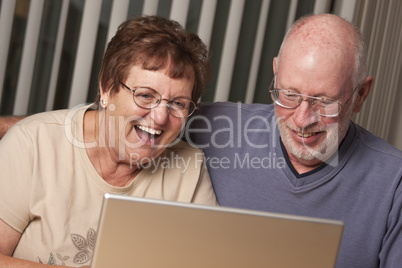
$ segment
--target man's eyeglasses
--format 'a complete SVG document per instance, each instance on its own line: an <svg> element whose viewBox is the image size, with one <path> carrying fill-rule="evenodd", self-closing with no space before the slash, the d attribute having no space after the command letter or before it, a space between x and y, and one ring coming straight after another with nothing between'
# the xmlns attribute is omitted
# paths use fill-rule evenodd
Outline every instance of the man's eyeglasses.
<svg viewBox="0 0 402 268"><path fill-rule="evenodd" d="M174 98L170 100L166 99L163 99L159 92L153 89L145 87L138 87L134 89L129 88L129 87L120 81L119 81L125 88L132 92L134 102L140 107L146 109L152 109L159 105L163 101L161 100L166 100L169 113L173 116L177 118L186 118L190 116L194 112L197 107L195 103L190 99L182 97Z"/></svg>
<svg viewBox="0 0 402 268"><path fill-rule="evenodd" d="M341 109L348 102L360 85L360 83L354 88L353 92L342 106L338 101L336 101L320 97L315 97L301 94L288 90L276 88L274 87L275 83L275 76L271 83L269 90L271 94L272 100L278 105L285 108L293 109L299 106L303 100L307 100L309 103L312 110L317 114L321 116L331 117L335 117L339 115Z"/></svg>

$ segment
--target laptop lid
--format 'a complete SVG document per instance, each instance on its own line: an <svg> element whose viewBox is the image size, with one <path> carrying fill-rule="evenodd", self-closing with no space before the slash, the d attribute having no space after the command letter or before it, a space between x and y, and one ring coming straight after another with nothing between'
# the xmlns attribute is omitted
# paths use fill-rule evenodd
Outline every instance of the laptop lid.
<svg viewBox="0 0 402 268"><path fill-rule="evenodd" d="M187 267L195 268L218 267L274 267L293 268L334 267L344 227L343 222L337 221L229 208L204 206L198 205L132 197L119 195L105 194L100 219L97 238L91 268L130 267Z"/></svg>

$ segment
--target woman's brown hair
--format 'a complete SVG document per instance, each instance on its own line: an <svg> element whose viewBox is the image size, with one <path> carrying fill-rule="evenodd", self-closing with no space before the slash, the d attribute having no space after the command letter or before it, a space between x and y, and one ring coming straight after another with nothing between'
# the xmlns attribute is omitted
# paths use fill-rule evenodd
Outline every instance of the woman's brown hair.
<svg viewBox="0 0 402 268"><path fill-rule="evenodd" d="M208 81L210 73L210 66L207 48L200 38L195 34L185 31L181 25L175 21L157 16L145 16L127 20L120 25L116 34L108 44L103 60L99 76L99 82L105 92L110 91L111 95L118 93L120 86L119 81L125 81L132 66L137 65L141 65L143 69L156 71L168 67L168 75L172 78L186 78L190 79L194 78L194 86L192 92L192 100L196 103L205 91L205 85Z"/></svg>

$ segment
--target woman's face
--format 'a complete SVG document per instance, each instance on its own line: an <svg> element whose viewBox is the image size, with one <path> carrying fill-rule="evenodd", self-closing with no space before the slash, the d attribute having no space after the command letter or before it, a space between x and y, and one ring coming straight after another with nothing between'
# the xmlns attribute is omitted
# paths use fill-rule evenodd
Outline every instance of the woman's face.
<svg viewBox="0 0 402 268"><path fill-rule="evenodd" d="M119 92L111 96L108 91L101 94L101 104L103 99L107 99L107 108L101 111L105 115L104 120L100 119L100 127L104 123L105 133L105 145L114 158L134 166L148 163L161 154L165 149L179 134L181 130L185 125L186 119L176 118L169 113L166 100L162 100L160 104L152 109L145 109L138 106L133 99L133 93L125 87L121 85ZM194 81L188 78L172 79L167 74L167 69L155 71L144 70L140 66L136 65L131 68L126 81L120 81L133 90L138 87L147 87L159 92L163 99L171 100L173 98L180 97L191 98Z"/></svg>

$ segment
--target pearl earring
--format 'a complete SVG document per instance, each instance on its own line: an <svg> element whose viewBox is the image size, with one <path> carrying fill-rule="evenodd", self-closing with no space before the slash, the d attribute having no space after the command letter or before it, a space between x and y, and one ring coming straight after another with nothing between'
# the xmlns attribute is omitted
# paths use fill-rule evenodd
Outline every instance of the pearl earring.
<svg viewBox="0 0 402 268"><path fill-rule="evenodd" d="M102 107L105 108L107 104L107 100L105 99L104 99L100 102L102 103Z"/></svg>

